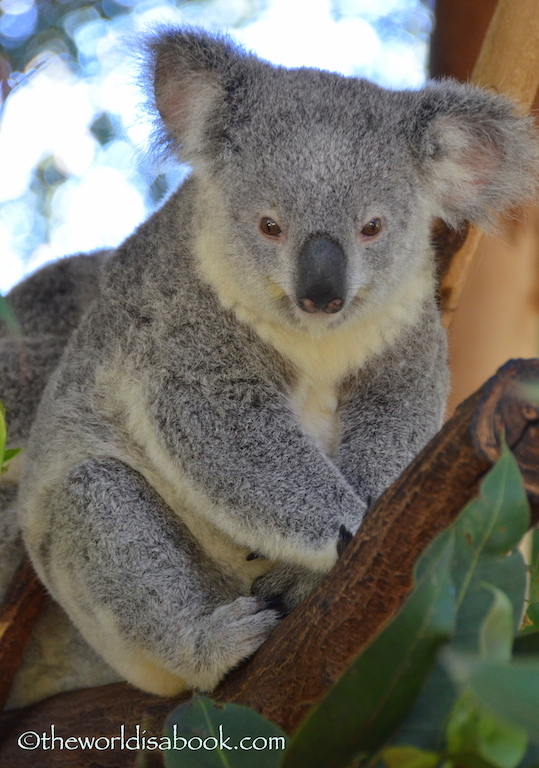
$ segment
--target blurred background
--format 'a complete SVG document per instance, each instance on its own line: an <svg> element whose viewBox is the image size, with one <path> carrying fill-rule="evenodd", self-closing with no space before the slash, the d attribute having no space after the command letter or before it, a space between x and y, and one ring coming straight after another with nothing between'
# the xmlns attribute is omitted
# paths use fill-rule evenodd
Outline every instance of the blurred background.
<svg viewBox="0 0 539 768"><path fill-rule="evenodd" d="M149 125L141 105L130 37L161 22L197 25L213 31L227 31L240 43L268 61L291 67L308 66L367 77L385 86L418 87L425 81L428 45L433 16L433 0L189 0L102 0L95 2L51 0L0 0L0 293L4 293L25 274L50 260L71 253L118 245L178 184L188 169L157 164L148 146Z"/></svg>

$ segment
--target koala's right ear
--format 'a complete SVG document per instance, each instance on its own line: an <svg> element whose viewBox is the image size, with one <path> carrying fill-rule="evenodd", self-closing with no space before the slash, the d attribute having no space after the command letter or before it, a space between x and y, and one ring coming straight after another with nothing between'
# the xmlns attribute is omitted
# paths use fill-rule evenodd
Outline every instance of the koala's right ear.
<svg viewBox="0 0 539 768"><path fill-rule="evenodd" d="M473 86L447 80L429 84L418 92L409 94L415 103L406 116L409 138L423 172L430 183L429 198L436 207L435 214L454 227L465 220L472 221L484 227L496 223L497 214L536 199L539 182L539 138L532 118L522 116L514 103L504 97Z"/></svg>
<svg viewBox="0 0 539 768"><path fill-rule="evenodd" d="M240 89L244 76L244 63L248 57L230 41L221 37L213 37L201 31L167 30L155 35L148 43L153 81L154 105L166 128L166 133L161 132L161 138L167 149L179 153L181 160L196 165L201 162L210 163L226 150L234 112L232 102L235 92Z"/></svg>

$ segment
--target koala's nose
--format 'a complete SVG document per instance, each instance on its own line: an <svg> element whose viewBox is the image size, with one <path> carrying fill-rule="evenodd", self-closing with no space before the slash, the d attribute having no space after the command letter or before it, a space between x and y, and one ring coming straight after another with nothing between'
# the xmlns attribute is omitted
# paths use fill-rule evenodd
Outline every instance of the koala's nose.
<svg viewBox="0 0 539 768"><path fill-rule="evenodd" d="M296 297L298 304L303 311L313 313L321 311L330 314L339 312L343 308L344 304L346 277L346 256L341 246L330 238L324 235L318 235L306 241L299 252L296 291Z"/></svg>

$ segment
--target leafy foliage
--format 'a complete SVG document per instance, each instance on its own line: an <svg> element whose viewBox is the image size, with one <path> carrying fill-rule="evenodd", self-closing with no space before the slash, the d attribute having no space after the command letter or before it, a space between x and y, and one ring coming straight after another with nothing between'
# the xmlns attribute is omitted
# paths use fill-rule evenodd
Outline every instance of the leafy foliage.
<svg viewBox="0 0 539 768"><path fill-rule="evenodd" d="M451 529L455 538L455 556L452 567L452 579L456 589L456 604L457 608L456 631L451 646L456 650L476 653L480 651L482 625L491 609L492 593L487 584L503 592L512 607L512 625L513 635L518 629L523 609L526 585L526 568L520 551L513 551L529 526L530 512L517 464L508 448L504 446L500 459L483 481L480 494L467 505ZM419 700L395 736L394 744L413 744L424 749L435 751L442 749L445 739L445 724L456 701L457 692L444 665L438 662Z"/></svg>
<svg viewBox="0 0 539 768"><path fill-rule="evenodd" d="M8 462L20 453L21 449L5 449L7 437L7 433L5 419L5 408L2 402L0 400L0 474L5 474L8 470Z"/></svg>
<svg viewBox="0 0 539 768"><path fill-rule="evenodd" d="M165 734L176 747L165 753L165 768L251 768L256 764L257 768L277 768L280 762L281 751L286 743L286 737L281 729L251 709L234 704L221 704L204 697L194 696L192 700L178 707L167 720L165 727Z"/></svg>
<svg viewBox="0 0 539 768"><path fill-rule="evenodd" d="M531 563L529 568L530 580L529 602L524 621L524 626L523 630L524 634L535 634L539 633L539 528L535 527L532 536L532 544Z"/></svg>

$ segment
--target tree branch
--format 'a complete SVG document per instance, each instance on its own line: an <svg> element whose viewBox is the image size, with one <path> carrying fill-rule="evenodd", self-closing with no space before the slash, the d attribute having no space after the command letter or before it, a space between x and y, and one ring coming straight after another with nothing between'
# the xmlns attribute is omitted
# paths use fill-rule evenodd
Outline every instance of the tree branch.
<svg viewBox="0 0 539 768"><path fill-rule="evenodd" d="M46 599L46 591L35 573L29 559L25 558L14 575L8 593L0 611L0 712L8 699L13 680L19 666L28 641Z"/></svg>

